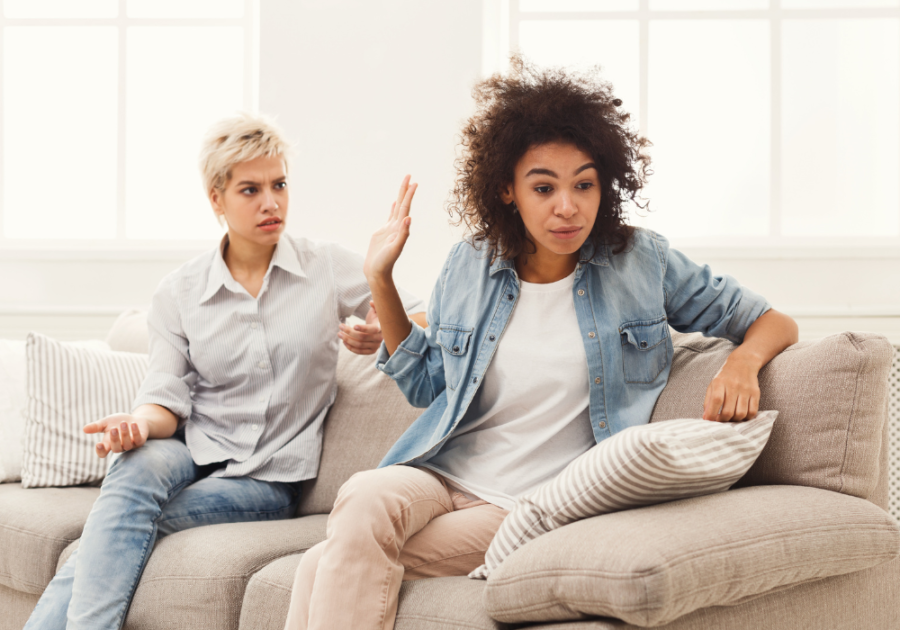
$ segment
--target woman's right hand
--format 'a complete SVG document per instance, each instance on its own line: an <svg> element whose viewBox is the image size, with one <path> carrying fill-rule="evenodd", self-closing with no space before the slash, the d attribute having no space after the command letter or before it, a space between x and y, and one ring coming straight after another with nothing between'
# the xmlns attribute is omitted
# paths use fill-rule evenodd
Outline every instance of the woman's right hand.
<svg viewBox="0 0 900 630"><path fill-rule="evenodd" d="M385 225L373 234L365 260L363 270L366 277L370 282L390 277L392 270L402 251L409 234L409 228L411 221L409 214L412 200L418 184L410 184L410 178L408 174L402 182L397 199L392 205L388 221Z"/></svg>
<svg viewBox="0 0 900 630"><path fill-rule="evenodd" d="M104 433L102 441L97 443L95 450L98 457L104 458L111 452L118 453L135 449L141 447L149 437L149 423L146 418L129 414L120 413L108 416L98 421L86 425L83 429L86 434Z"/></svg>

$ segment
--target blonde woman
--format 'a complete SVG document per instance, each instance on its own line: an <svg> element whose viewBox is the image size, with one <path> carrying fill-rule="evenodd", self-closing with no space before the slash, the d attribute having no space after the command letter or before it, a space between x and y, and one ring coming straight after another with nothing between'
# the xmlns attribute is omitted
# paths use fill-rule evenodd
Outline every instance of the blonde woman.
<svg viewBox="0 0 900 630"><path fill-rule="evenodd" d="M381 341L380 330L370 311L371 296L362 269L363 257L330 243L317 243L285 234L289 203L287 144L281 131L266 118L244 114L217 123L205 139L199 165L212 208L228 229L218 248L183 265L164 279L155 293L149 314L150 368L130 414L116 414L87 425L84 432L102 434L96 454L124 453L112 466L84 529L79 547L51 582L25 627L31 630L118 629L123 625L130 602L157 537L201 525L291 518L299 501L300 481L315 477L321 452L321 425L334 397L338 342L359 353L374 353ZM423 303L404 292L403 301L409 313L424 325ZM367 324L350 327L342 322L351 315L367 317Z"/></svg>

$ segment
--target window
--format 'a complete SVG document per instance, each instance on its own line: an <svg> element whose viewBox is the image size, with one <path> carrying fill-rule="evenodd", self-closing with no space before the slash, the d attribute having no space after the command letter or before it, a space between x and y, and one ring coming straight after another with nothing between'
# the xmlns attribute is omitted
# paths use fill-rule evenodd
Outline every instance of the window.
<svg viewBox="0 0 900 630"><path fill-rule="evenodd" d="M0 102L0 246L17 247L45 244L118 247L147 245L174 239L187 242L211 239L221 233L206 200L196 164L202 132L216 119L256 105L256 54L257 4L255 0L2 0L2 27Z"/></svg>
<svg viewBox="0 0 900 630"><path fill-rule="evenodd" d="M684 245L815 245L900 245L900 45L900 0L490 0L485 7L485 71L505 69L507 50L518 50L537 64L587 67L600 64L639 128L652 142L653 174L645 195L651 200L651 213L631 212L632 222L656 229Z"/></svg>

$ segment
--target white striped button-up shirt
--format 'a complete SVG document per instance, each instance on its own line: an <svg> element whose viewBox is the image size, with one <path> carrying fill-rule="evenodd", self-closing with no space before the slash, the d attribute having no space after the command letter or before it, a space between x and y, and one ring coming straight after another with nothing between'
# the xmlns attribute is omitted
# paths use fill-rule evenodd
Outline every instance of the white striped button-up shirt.
<svg viewBox="0 0 900 630"><path fill-rule="evenodd" d="M154 296L148 317L150 366L134 404L159 404L183 419L187 444L197 465L223 462L223 467L212 476L232 477L247 476L266 481L294 482L316 477L320 458L323 420L336 395L336 367L339 347L338 324L352 314L364 319L369 309L370 291L362 271L363 257L333 243L318 243L284 234L279 241L257 298L253 298L232 276L222 257L225 238L218 249L193 259L163 279ZM404 305L408 313L424 312L424 302L401 290Z"/></svg>

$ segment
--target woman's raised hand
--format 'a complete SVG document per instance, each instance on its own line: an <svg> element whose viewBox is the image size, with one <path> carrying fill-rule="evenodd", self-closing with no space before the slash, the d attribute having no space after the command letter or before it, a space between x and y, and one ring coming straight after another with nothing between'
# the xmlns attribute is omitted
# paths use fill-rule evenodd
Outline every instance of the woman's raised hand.
<svg viewBox="0 0 900 630"><path fill-rule="evenodd" d="M410 184L410 178L408 174L403 180L399 191L397 200L392 204L391 211L387 223L373 234L370 243L364 264L364 273L369 280L386 278L390 276L394 265L399 258L409 234L409 228L411 221L409 214L412 200L418 184Z"/></svg>
<svg viewBox="0 0 900 630"><path fill-rule="evenodd" d="M147 418L121 413L111 415L85 426L82 431L89 434L104 433L103 440L97 443L95 450L98 457L104 458L111 452L119 453L141 447L149 437L149 428Z"/></svg>

